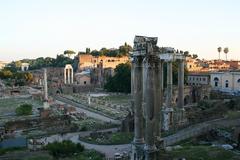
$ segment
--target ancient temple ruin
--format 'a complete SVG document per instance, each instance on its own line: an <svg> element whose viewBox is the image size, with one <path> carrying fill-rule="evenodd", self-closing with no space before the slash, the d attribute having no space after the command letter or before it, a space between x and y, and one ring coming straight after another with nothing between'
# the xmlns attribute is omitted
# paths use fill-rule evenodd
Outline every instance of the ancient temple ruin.
<svg viewBox="0 0 240 160"><path fill-rule="evenodd" d="M173 84L172 81L172 65L173 61L178 61L178 94L177 107L180 112L179 120L180 124L183 120L184 108L184 62L185 58L183 54L174 52L176 51L172 48L168 48L162 49L157 46L158 37L153 37L135 36L134 42L134 46L132 56L132 69L131 74L132 84L131 88L132 92L132 97L134 112L134 139L132 147L132 155L131 159L136 160L144 159L149 160L154 160L158 158L157 154L160 146L161 140L161 126L163 126L163 129L168 130L170 123L172 123L173 116L172 93ZM164 83L163 74L163 64L167 62L167 88L166 103L163 102L163 88L164 90L163 81ZM160 121L163 113L163 123Z"/></svg>

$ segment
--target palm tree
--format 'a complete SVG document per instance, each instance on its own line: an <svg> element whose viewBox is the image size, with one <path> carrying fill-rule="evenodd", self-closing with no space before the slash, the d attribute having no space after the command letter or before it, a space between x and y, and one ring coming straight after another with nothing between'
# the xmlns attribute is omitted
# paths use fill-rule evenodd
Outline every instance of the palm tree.
<svg viewBox="0 0 240 160"><path fill-rule="evenodd" d="M226 62L227 60L227 55L229 51L228 47L226 47L224 48L224 52L226 55Z"/></svg>
<svg viewBox="0 0 240 160"><path fill-rule="evenodd" d="M222 50L221 46L220 48L219 46L217 49L219 53L219 61L220 59L220 54Z"/></svg>

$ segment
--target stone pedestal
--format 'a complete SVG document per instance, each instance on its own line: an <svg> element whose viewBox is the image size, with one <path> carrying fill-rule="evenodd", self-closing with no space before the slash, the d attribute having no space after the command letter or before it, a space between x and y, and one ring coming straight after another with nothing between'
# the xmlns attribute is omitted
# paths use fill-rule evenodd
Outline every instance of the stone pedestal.
<svg viewBox="0 0 240 160"><path fill-rule="evenodd" d="M170 122L172 121L173 109L168 107L167 107L163 109L163 129L164 131L168 131L170 127Z"/></svg>
<svg viewBox="0 0 240 160"><path fill-rule="evenodd" d="M131 155L131 160L143 160L144 158L144 143L142 142L134 143L133 141L132 146L132 151L133 153Z"/></svg>
<svg viewBox="0 0 240 160"><path fill-rule="evenodd" d="M156 160L157 158L157 154L158 150L155 145L151 146L153 145L148 145L146 144L144 148L145 152L145 160Z"/></svg>
<svg viewBox="0 0 240 160"><path fill-rule="evenodd" d="M187 123L186 114L185 113L185 109L184 108L180 108L179 110L178 108L178 113L179 117L178 115L179 118L177 124L178 122L178 126L182 126Z"/></svg>

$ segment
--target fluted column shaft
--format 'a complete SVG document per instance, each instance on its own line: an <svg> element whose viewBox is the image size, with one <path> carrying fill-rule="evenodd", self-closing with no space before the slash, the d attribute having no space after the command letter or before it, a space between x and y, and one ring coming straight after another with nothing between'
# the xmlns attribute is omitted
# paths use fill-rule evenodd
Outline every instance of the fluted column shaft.
<svg viewBox="0 0 240 160"><path fill-rule="evenodd" d="M144 136L143 117L143 109L142 105L143 93L143 87L142 83L143 75L143 65L142 67L143 57L141 56L135 56L134 58L133 56L132 67L132 74L131 76L132 80L131 87L133 100L134 114L134 121L135 125L134 130L134 143L144 143Z"/></svg>
<svg viewBox="0 0 240 160"><path fill-rule="evenodd" d="M161 123L160 120L161 122L160 114L161 116L162 100L162 83L163 79L162 74L163 70L162 72L162 65L163 63L159 61L161 60L156 60L155 65L156 69L155 67L155 74L156 76L154 84L155 82L155 96L159 98L155 98L155 116L156 120L155 125L155 134L156 138L160 138Z"/></svg>
<svg viewBox="0 0 240 160"><path fill-rule="evenodd" d="M47 70L48 69L44 68L44 100L47 101L48 101L48 93L47 80Z"/></svg>
<svg viewBox="0 0 240 160"><path fill-rule="evenodd" d="M172 70L172 62L170 61L168 62L167 63L167 90L166 101L166 105L167 107L171 107L172 105L172 84L173 86L172 81L172 73L173 75Z"/></svg>
<svg viewBox="0 0 240 160"><path fill-rule="evenodd" d="M70 70L72 69L67 69L68 77L67 76L68 80L67 83L70 84Z"/></svg>
<svg viewBox="0 0 240 160"><path fill-rule="evenodd" d="M68 83L67 82L66 78L67 76L67 72L66 74L67 70L65 68L64 70L64 84Z"/></svg>
<svg viewBox="0 0 240 160"><path fill-rule="evenodd" d="M183 108L184 106L184 60L179 60L178 69L178 99L177 104L178 108Z"/></svg>
<svg viewBox="0 0 240 160"><path fill-rule="evenodd" d="M71 84L73 84L73 69L71 69Z"/></svg>
<svg viewBox="0 0 240 160"><path fill-rule="evenodd" d="M145 153L146 151L145 159L148 160L152 160L156 159L156 147L155 142L156 132L156 124L155 126L156 120L156 115L157 109L157 100L159 100L159 94L156 92L160 90L156 88L156 81L159 80L157 73L159 72L159 66L157 65L158 59L155 55L147 55L144 60L143 79L143 94L144 100L145 118L146 122L145 133L146 131L145 140ZM159 86L161 85L158 82Z"/></svg>

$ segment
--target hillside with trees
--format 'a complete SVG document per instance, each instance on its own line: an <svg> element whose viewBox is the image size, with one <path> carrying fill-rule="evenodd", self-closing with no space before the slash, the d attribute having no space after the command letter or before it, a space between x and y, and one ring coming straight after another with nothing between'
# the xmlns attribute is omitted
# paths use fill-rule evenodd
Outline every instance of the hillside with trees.
<svg viewBox="0 0 240 160"><path fill-rule="evenodd" d="M131 51L132 51L132 47L126 43L124 45L118 46L120 47L116 49L114 48L108 49L104 47L99 50L92 50L92 52L90 48L86 48L86 51L84 52L80 52L77 54L90 54L94 56L101 56L116 57L128 56Z"/></svg>

